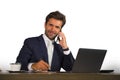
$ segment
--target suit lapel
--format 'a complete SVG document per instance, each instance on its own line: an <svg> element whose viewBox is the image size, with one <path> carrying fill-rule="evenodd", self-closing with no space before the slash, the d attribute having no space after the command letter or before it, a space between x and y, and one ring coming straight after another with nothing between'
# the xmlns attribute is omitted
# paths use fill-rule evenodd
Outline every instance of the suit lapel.
<svg viewBox="0 0 120 80"><path fill-rule="evenodd" d="M48 64L48 57L47 48L44 41L43 36L44 35L41 35L37 38L39 39L41 52L40 52L42 55L43 60L47 62Z"/></svg>

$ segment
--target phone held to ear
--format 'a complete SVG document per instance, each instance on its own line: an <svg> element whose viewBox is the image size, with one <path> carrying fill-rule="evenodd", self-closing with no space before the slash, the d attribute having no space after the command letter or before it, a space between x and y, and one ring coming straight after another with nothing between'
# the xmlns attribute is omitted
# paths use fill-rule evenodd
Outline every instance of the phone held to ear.
<svg viewBox="0 0 120 80"><path fill-rule="evenodd" d="M62 40L62 37L58 36L57 35L57 39L58 41Z"/></svg>
<svg viewBox="0 0 120 80"><path fill-rule="evenodd" d="M61 37L57 35L55 40L58 44L61 39L62 41L62 37Z"/></svg>
<svg viewBox="0 0 120 80"><path fill-rule="evenodd" d="M56 41L58 44L61 39L62 41L62 36L61 38L58 34L56 37ZM61 30L60 31L61 33Z"/></svg>

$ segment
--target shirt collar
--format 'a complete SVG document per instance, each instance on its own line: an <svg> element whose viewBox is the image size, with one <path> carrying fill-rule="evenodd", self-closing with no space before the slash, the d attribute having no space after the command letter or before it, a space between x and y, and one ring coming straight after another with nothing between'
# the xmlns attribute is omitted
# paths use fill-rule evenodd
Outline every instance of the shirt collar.
<svg viewBox="0 0 120 80"><path fill-rule="evenodd" d="M51 40L45 35L47 34L43 34L43 38L46 44L49 42L53 43L54 41L55 40Z"/></svg>

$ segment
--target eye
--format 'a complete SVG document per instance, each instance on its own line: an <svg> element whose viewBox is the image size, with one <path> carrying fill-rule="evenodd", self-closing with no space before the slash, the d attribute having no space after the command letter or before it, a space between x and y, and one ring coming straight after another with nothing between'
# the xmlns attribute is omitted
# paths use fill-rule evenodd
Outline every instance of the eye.
<svg viewBox="0 0 120 80"><path fill-rule="evenodd" d="M61 29L61 27L60 26L56 26L57 29Z"/></svg>
<svg viewBox="0 0 120 80"><path fill-rule="evenodd" d="M55 26L53 24L49 24L49 26Z"/></svg>

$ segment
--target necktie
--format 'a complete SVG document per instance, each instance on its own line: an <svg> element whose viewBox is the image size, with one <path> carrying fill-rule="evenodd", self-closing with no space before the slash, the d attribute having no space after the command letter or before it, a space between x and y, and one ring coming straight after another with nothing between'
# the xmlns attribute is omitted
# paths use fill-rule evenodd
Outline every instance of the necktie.
<svg viewBox="0 0 120 80"><path fill-rule="evenodd" d="M51 67L53 53L53 46L52 41L48 41L47 49L48 51L48 58L49 64Z"/></svg>

